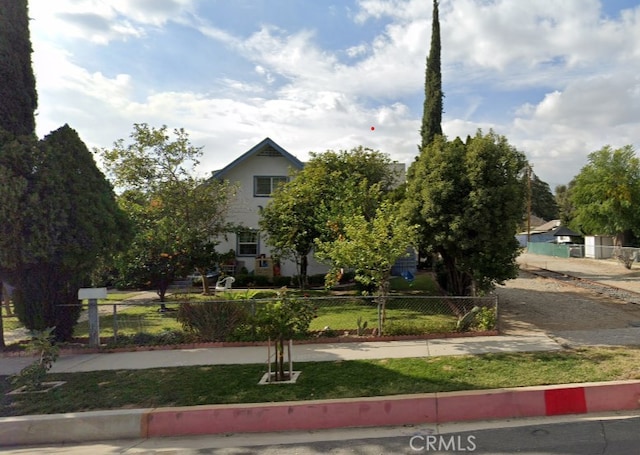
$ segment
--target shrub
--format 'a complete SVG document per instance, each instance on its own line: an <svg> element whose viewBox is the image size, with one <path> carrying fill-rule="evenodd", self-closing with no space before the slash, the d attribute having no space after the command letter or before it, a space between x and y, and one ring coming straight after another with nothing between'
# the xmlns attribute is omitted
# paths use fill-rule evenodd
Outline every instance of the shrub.
<svg viewBox="0 0 640 455"><path fill-rule="evenodd" d="M323 274L314 274L316 275L312 275L308 276L308 285L312 287L321 287L325 285L325 275Z"/></svg>
<svg viewBox="0 0 640 455"><path fill-rule="evenodd" d="M234 285L236 287L252 287L256 286L261 287L266 287L270 285L270 278L266 276L261 275L249 274L239 274L234 276L235 280Z"/></svg>
<svg viewBox="0 0 640 455"><path fill-rule="evenodd" d="M487 307L483 307L476 313L473 326L479 330L484 331L494 330L496 328L497 322L496 312L494 308Z"/></svg>
<svg viewBox="0 0 640 455"><path fill-rule="evenodd" d="M56 328L48 328L44 330L35 332L27 347L27 351L35 355L37 360L24 368L16 375L12 379L13 384L20 386L24 386L28 391L35 391L41 389L42 385L47 373L57 359L59 354L59 347L53 344L53 332Z"/></svg>
<svg viewBox="0 0 640 455"><path fill-rule="evenodd" d="M291 286L292 280L292 278L287 276L274 276L273 279L273 285L274 287L278 287Z"/></svg>
<svg viewBox="0 0 640 455"><path fill-rule="evenodd" d="M119 335L115 341L109 341L106 347L110 348L128 346L147 346L168 345L183 344L192 342L197 339L192 335L180 330L175 330L167 329L155 334L141 332L131 335Z"/></svg>
<svg viewBox="0 0 640 455"><path fill-rule="evenodd" d="M211 302L195 303L187 302L181 303L178 312L177 319L186 331L197 335L200 340L205 341L225 341L229 339L235 330L248 321L249 317L249 312L247 306L241 302L231 301L224 301L220 302Z"/></svg>
<svg viewBox="0 0 640 455"><path fill-rule="evenodd" d="M424 324L419 323L414 321L387 321L384 327L384 334L391 336L416 335L424 334L427 330Z"/></svg>

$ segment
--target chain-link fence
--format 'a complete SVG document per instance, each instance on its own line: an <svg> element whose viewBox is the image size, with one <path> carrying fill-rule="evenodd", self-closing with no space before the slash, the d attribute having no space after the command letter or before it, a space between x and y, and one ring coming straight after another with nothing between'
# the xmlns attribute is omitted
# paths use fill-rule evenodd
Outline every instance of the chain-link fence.
<svg viewBox="0 0 640 455"><path fill-rule="evenodd" d="M298 299L313 307L315 315L306 333L301 334L300 338L350 336L367 336L380 333L391 336L442 333L476 330L492 330L496 328L498 296L477 297L419 296L393 296L382 300L378 297L356 296L300 297ZM166 344L193 341L261 341L266 338L262 333L258 315L270 304L278 299L201 300L191 299L178 302L170 302L161 308L160 304L142 304L120 303L99 305L100 335L102 341L141 344ZM82 338L88 333L88 321L84 316L76 329L76 334Z"/></svg>

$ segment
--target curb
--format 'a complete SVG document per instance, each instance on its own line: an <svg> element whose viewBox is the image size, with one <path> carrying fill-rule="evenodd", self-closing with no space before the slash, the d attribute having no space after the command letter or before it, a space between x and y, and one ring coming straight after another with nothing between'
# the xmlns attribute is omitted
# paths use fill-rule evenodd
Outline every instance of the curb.
<svg viewBox="0 0 640 455"><path fill-rule="evenodd" d="M640 409L640 380L555 385L379 397L256 404L216 405L147 409L98 411L63 414L24 416L0 418L0 445L19 445L69 443L114 439L129 439L235 433L313 430L352 427L367 427L431 423L436 424L450 422L564 415Z"/></svg>

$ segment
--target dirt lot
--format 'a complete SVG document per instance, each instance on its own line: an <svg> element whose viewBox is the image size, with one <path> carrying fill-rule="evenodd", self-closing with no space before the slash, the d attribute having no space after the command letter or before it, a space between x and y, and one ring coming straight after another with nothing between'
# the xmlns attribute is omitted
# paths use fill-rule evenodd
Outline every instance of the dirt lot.
<svg viewBox="0 0 640 455"><path fill-rule="evenodd" d="M535 331L549 332L571 330L609 329L630 327L632 322L640 323L640 305L627 303L615 299L593 294L585 290L552 280L537 277L522 270L519 278L507 282L505 286L499 286L496 291L499 297L500 313L500 327L503 333L512 335Z"/></svg>

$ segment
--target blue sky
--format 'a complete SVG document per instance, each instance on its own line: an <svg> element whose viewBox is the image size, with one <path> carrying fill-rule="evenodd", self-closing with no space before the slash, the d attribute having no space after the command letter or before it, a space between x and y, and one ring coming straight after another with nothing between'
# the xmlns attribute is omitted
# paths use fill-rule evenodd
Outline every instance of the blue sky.
<svg viewBox="0 0 640 455"><path fill-rule="evenodd" d="M424 69L430 41L432 1L421 0L30 0L31 34L39 100L37 131L41 137L65 123L76 129L89 147L110 147L117 139L129 137L134 122L188 130L193 144L203 147L202 176L222 167L268 136L303 161L310 151L348 149L360 145L375 148L408 165L416 156L424 94ZM552 186L568 183L586 163L588 154L605 146L640 145L640 2L616 0L440 0L444 103L443 130L449 137L473 135L478 128L495 130L528 156L537 174Z"/></svg>

